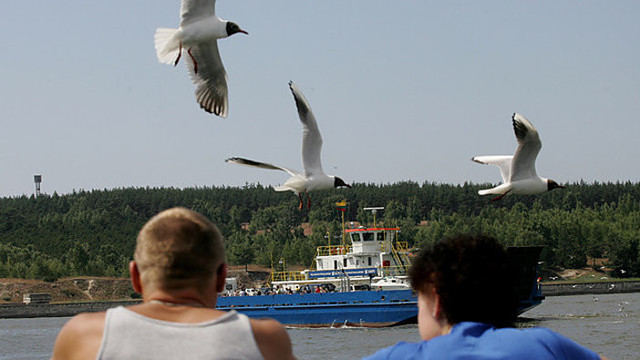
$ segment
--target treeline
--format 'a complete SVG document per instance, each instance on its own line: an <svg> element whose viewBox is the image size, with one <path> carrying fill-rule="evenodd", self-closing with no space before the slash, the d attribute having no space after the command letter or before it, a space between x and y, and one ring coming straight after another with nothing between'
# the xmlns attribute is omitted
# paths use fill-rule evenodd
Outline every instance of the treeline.
<svg viewBox="0 0 640 360"><path fill-rule="evenodd" d="M588 258L608 258L615 277L640 276L640 183L574 183L563 189L536 196L508 196L497 202L477 195L477 190L490 184L451 185L430 183L401 182L393 184L355 184L353 188L312 194L312 209L298 210L298 199L290 193L277 193L270 187L256 185L178 189L170 188L131 188L74 192L66 195L47 195L0 198L0 277L15 277L51 280L65 276L85 275L100 276L127 276L127 265L132 255L138 230L152 216L162 210L176 206L184 206L204 214L217 224L225 236L228 259L231 264L259 264L269 266L284 258L286 264L312 265L316 246L339 242L341 231L341 213L334 204L344 198L349 204L344 214L346 220L372 225L374 215L363 207L385 206L385 210L377 214L377 221L402 228L401 238L417 248L457 233L483 233L497 237L506 245L545 245L541 260L545 269L586 267ZM314 232L306 237L301 226L309 222Z"/></svg>

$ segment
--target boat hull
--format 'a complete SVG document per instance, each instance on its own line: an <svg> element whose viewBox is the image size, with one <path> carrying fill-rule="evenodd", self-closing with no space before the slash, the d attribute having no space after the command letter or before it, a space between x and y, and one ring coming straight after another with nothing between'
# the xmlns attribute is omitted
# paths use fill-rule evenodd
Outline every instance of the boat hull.
<svg viewBox="0 0 640 360"><path fill-rule="evenodd" d="M218 299L218 310L235 310L252 318L261 318L266 317L273 318L287 326L296 327L339 327L344 326L367 327L385 327L416 322L417 312L417 298L411 290L392 290L388 291L365 291L326 293L302 294L291 294L233 297L222 297Z"/></svg>

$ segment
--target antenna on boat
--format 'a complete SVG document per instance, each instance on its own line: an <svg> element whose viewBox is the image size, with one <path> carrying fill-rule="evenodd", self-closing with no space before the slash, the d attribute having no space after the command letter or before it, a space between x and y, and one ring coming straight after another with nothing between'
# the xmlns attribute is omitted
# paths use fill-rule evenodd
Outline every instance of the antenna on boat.
<svg viewBox="0 0 640 360"><path fill-rule="evenodd" d="M374 227L377 227L376 216L377 211L380 210L384 210L384 207L365 207L364 210L367 211L371 211L374 217Z"/></svg>

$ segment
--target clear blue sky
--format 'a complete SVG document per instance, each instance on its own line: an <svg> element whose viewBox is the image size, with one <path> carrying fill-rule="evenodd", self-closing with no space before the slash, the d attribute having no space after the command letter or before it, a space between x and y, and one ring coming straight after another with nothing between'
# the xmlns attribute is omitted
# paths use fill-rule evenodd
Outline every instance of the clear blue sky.
<svg viewBox="0 0 640 360"><path fill-rule="evenodd" d="M47 193L135 186L176 187L258 184L276 185L286 181L285 173L225 164L225 157L240 156L300 169L300 126L287 82L293 80L310 101L324 138L323 163L326 173L338 175L348 182L389 183L405 180L447 183L500 182L498 169L470 162L473 155L511 154L517 147L509 119L514 111L524 114L538 129L544 144L537 163L538 174L561 182L588 181L640 181L638 134L640 130L640 1L314 1L284 0L264 1L218 0L217 15L234 21L250 33L218 41L229 79L229 116L225 120L201 111L193 96L194 89L183 63L176 68L157 62L152 40L156 27L177 27L180 3L176 0L114 0L110 1L24 0L1 2L0 25L0 197L33 193L33 174L43 174L42 190Z"/></svg>

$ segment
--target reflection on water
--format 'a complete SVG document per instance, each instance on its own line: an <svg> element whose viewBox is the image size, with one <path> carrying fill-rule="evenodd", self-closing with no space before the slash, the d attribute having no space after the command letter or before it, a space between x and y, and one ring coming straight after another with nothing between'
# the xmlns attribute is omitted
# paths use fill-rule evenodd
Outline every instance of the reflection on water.
<svg viewBox="0 0 640 360"><path fill-rule="evenodd" d="M640 360L640 292L631 294L616 294L549 297L539 306L525 313L517 327L544 326L561 333L611 359L622 360ZM395 344L399 341L419 341L417 325L406 325L397 327L379 329L359 328L317 329L288 329L297 357L302 360L327 359L356 359L373 353L378 349ZM0 360L46 359L50 357L57 332L69 318L40 318L36 319L0 319Z"/></svg>

